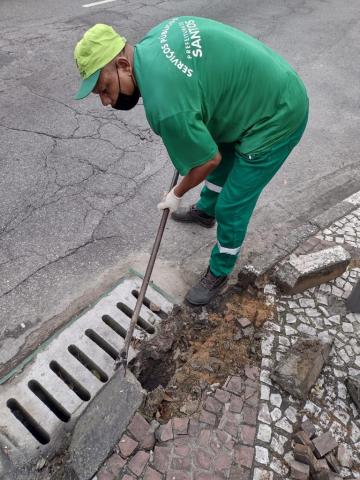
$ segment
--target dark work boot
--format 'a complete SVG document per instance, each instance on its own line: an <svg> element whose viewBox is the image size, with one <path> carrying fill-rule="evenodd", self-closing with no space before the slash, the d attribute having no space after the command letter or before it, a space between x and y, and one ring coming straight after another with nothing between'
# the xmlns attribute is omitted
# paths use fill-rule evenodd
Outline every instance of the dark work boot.
<svg viewBox="0 0 360 480"><path fill-rule="evenodd" d="M204 275L199 281L199 282L190 289L185 297L188 302L194 305L204 305L210 302L220 291L227 281L228 276L221 276L217 277L211 273L210 269L209 267L207 271Z"/></svg>
<svg viewBox="0 0 360 480"><path fill-rule="evenodd" d="M174 220L179 222L196 223L207 228L213 227L215 223L214 217L212 217L201 211L196 208L196 204L191 206L185 207L180 208L176 211L171 214L171 216Z"/></svg>

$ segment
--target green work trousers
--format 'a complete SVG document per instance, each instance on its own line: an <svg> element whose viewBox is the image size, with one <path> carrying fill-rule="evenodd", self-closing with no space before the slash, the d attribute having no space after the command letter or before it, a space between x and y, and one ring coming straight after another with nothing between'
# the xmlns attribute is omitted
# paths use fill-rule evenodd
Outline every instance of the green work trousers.
<svg viewBox="0 0 360 480"><path fill-rule="evenodd" d="M210 271L217 276L227 276L234 267L247 230L249 221L261 192L270 181L282 165L292 150L300 140L306 126L308 116L294 134L275 144L267 151L259 154L251 155L237 153L233 144L219 145L219 150L222 156L222 160L218 167L207 177L196 206L200 210L217 219L217 242L212 251L210 261Z"/></svg>

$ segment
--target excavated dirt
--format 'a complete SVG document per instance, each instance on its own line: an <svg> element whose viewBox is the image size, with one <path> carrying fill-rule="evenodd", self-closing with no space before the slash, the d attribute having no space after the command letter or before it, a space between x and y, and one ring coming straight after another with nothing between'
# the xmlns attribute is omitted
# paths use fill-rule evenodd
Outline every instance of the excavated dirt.
<svg viewBox="0 0 360 480"><path fill-rule="evenodd" d="M265 304L265 300L261 293L251 289L251 293L230 291L211 308L194 310L189 307L178 308L169 318L163 321L160 333L153 339L143 344L132 371L137 375L144 388L150 391L143 412L149 418L154 416L161 421L166 421L173 416L190 415L197 411L206 392L224 382L229 375L241 373L245 365L257 363L259 359L259 341L262 335L256 331L263 323L274 316L272 307ZM244 328L237 321L246 317L251 323Z"/></svg>

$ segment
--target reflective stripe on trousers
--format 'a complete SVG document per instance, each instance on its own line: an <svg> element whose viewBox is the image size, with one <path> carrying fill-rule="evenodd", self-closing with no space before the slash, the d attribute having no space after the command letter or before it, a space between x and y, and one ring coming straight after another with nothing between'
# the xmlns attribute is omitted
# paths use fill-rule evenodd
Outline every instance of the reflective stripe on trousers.
<svg viewBox="0 0 360 480"><path fill-rule="evenodd" d="M236 248L229 248L221 246L221 245L218 240L217 244L219 251L222 254L234 255L238 255L239 252L241 248L241 246L240 246Z"/></svg>
<svg viewBox="0 0 360 480"><path fill-rule="evenodd" d="M205 187L206 187L211 191L216 193L220 193L222 191L222 187L214 184L210 182L207 180L205 180Z"/></svg>

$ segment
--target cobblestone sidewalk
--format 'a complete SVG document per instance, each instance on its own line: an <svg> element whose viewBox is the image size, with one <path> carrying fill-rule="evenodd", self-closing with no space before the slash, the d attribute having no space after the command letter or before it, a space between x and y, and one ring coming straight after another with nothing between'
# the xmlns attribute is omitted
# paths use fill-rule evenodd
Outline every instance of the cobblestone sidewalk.
<svg viewBox="0 0 360 480"><path fill-rule="evenodd" d="M350 314L346 312L345 301L360 276L360 268L350 266L346 272L335 280L292 296L280 295L272 284L265 286L267 301L275 305L278 317L265 323L261 343L262 360L260 369L246 366L243 377L230 377L222 387L211 393L205 401L199 418L176 418L156 430L156 422L149 425L142 416L137 413L118 445L117 452L110 457L97 475L96 480L133 479L152 480L215 480L232 479L273 480L290 478L289 463L293 460L292 447L292 437L303 420L310 419L315 426L318 434L324 431L330 431L339 444L345 444L351 451L353 468L341 468L340 477L346 479L360 478L360 418L359 413L349 397L344 381L347 376L360 374L360 314ZM270 373L276 362L280 360L298 339L306 336L333 337L334 341L328 362L310 393L307 401L299 401L282 391L270 378ZM335 244L341 244L352 253L360 247L360 208L326 228L303 244L295 253L306 253Z"/></svg>
<svg viewBox="0 0 360 480"><path fill-rule="evenodd" d="M215 480L236 479L251 480L252 474L259 394L259 370L255 367L246 367L243 377L237 376L229 377L225 384L207 397L198 418L174 418L156 430L156 444L152 426L140 414L136 414L123 437L118 444L118 452L112 455L97 475L96 480L113 480L118 477L127 480L139 479L148 480Z"/></svg>
<svg viewBox="0 0 360 480"><path fill-rule="evenodd" d="M278 314L277 322L267 322L264 326L267 332L262 341L261 347L262 351L260 408L258 418L256 449L256 462L264 471L264 479L290 478L288 464L293 460L291 438L299 422L308 418L315 424L318 435L323 431L330 431L339 444L343 443L349 447L356 469L342 468L340 474L343 479L360 478L360 420L359 413L348 394L344 381L347 376L360 374L360 314L347 314L345 306L345 300L360 277L360 269L349 267L347 271L335 280L292 296L277 296L274 287L267 286L268 301L275 303ZM296 341L303 336L334 337L334 342L328 363L324 368L306 403L295 400L272 382L269 376L275 362L280 360ZM332 244L340 244L351 252L360 247L360 209L357 209L307 241L295 253L307 253L327 247Z"/></svg>

